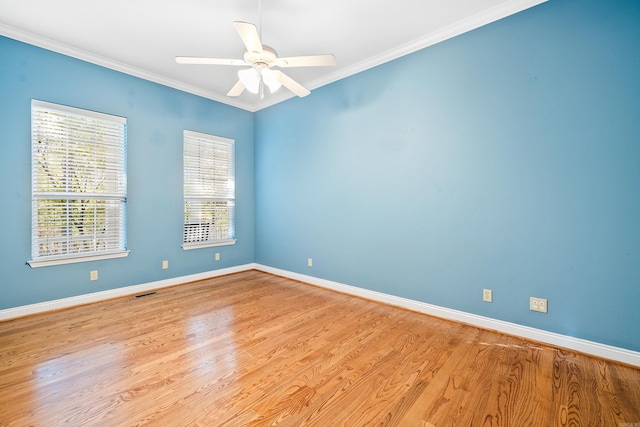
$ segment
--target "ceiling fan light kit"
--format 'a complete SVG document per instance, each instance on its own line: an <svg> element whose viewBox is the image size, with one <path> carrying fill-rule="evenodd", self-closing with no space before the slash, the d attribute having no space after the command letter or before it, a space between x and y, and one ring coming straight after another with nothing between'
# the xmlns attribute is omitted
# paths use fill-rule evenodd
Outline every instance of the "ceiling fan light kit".
<svg viewBox="0 0 640 427"><path fill-rule="evenodd" d="M263 82L269 89L271 93L276 92L282 85L278 79L277 73L269 68L250 68L248 69L240 70L238 73L239 80L243 83L246 89L250 92L255 94L259 93L260 87L260 83Z"/></svg>
<svg viewBox="0 0 640 427"><path fill-rule="evenodd" d="M306 96L311 92L280 70L273 70L272 67L299 67L332 66L336 65L335 57L331 54L323 55L301 56L285 58L279 58L276 51L272 48L262 44L257 27L251 23L236 21L234 25L246 48L242 60L236 59L176 56L175 61L180 64L212 65L251 66L238 72L238 81L226 95L233 97L240 96L245 89L250 92L259 95L261 100L264 95L264 86L266 85L272 94L283 85L300 98ZM259 13L261 22L261 6L259 2Z"/></svg>

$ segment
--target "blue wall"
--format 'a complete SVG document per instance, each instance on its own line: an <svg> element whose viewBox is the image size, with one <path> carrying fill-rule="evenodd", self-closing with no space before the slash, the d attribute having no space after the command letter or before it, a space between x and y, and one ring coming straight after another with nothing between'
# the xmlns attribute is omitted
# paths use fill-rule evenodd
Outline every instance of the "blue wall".
<svg viewBox="0 0 640 427"><path fill-rule="evenodd" d="M288 101L256 113L256 262L343 283L611 345L640 351L640 50L640 1L556 0L314 91L308 98ZM528 310L530 295L549 299L549 314L539 314ZM482 303L482 288L494 289L494 303ZM315 260L312 269L306 266L308 256Z"/></svg>
<svg viewBox="0 0 640 427"><path fill-rule="evenodd" d="M0 309L35 303L254 262L563 334L640 351L640 116L640 2L628 0L553 0L532 9L314 91L308 98L290 100L253 114L5 38L0 38L0 223ZM128 117L129 175L129 258L32 269L25 264L30 257L30 102L32 98ZM182 129L206 132L237 140L237 245L189 251L181 250L182 198ZM549 298L548 315L528 311L528 296ZM481 303L482 288L494 289L494 304ZM100 281L89 282L89 270L99 270ZM161 271L161 260L169 259L170 269ZM221 252L222 262L213 261L214 252ZM308 256L315 260L312 268L305 266Z"/></svg>
<svg viewBox="0 0 640 427"><path fill-rule="evenodd" d="M0 37L0 183L0 198L2 205L0 212L0 309L7 308L187 275L252 262L254 258L254 168L253 160L254 119L251 113L9 39ZM30 140L30 104L32 98L122 116L128 118L128 247L131 252L127 258L31 269L26 263L30 258L31 211ZM236 223L237 245L186 251L182 251L182 142L184 129L227 137L236 140ZM99 270L99 281L89 281L89 270ZM169 260L169 270L161 270L161 260ZM214 261L214 252L221 253L221 261Z"/></svg>

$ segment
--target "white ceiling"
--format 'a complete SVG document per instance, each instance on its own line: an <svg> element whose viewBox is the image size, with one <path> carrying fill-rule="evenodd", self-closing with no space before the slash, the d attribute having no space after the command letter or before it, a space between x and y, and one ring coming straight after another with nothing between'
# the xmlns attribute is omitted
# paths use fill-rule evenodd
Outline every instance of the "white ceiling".
<svg viewBox="0 0 640 427"><path fill-rule="evenodd" d="M0 0L0 34L244 109L253 112L294 96L284 88L260 101L257 96L246 91L237 99L225 96L236 81L238 68L227 66L197 65L178 65L174 56L199 56L229 58L242 58L244 47L233 25L233 21L245 21L259 25L258 0ZM333 53L337 60L337 67L288 68L283 71L310 90L426 47L546 1L541 0L262 0L262 42L275 48L280 56L294 56Z"/></svg>

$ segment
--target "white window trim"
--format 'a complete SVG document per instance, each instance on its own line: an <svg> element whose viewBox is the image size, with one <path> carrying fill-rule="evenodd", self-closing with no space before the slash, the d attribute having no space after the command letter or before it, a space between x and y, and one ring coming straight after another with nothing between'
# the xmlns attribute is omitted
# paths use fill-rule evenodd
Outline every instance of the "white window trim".
<svg viewBox="0 0 640 427"><path fill-rule="evenodd" d="M234 238L229 238L229 239L210 241L195 242L185 243L183 239L182 250L188 250L198 249L214 247L234 245L238 240ZM226 143L235 148L235 140L215 135L198 132L184 129L183 134L183 142L185 137L190 137L208 140L216 140L220 142ZM234 151L233 169L235 170L235 153ZM232 199L235 205L235 190ZM189 199L196 199L201 198L198 196ZM220 201L229 200L225 198L221 198ZM183 203L186 199L183 192ZM217 198L206 198L209 200L213 200ZM235 206L234 207L234 217L235 215ZM234 173L234 182L235 180L235 172ZM185 225L183 220L183 227Z"/></svg>
<svg viewBox="0 0 640 427"><path fill-rule="evenodd" d="M189 250L205 248L212 247L221 246L225 246L234 245L237 241L237 239L232 239L228 240L213 242L199 243L187 244L183 244L182 247L183 250Z"/></svg>
<svg viewBox="0 0 640 427"><path fill-rule="evenodd" d="M88 116L96 118L102 120L118 122L124 124L128 123L126 117L117 116L100 112L62 105L34 99L32 99L32 106L53 109L73 114Z"/></svg>
<svg viewBox="0 0 640 427"><path fill-rule="evenodd" d="M105 253L93 255L69 256L43 257L36 260L31 260L26 263L31 267L36 268L67 264L93 261L128 257L130 251L127 250L123 252Z"/></svg>
<svg viewBox="0 0 640 427"><path fill-rule="evenodd" d="M26 262L31 268L35 268L101 260L128 257L130 252L128 249L95 253L65 254L39 257ZM31 108L38 108L51 109L78 115L82 115L92 117L101 120L116 122L126 125L128 120L124 117L88 110L32 99ZM125 171L126 169L126 153L125 155ZM126 227L124 239L126 240ZM126 132L125 134L125 145L126 143ZM32 138L31 144L34 144ZM32 125L31 123L33 133L33 122Z"/></svg>

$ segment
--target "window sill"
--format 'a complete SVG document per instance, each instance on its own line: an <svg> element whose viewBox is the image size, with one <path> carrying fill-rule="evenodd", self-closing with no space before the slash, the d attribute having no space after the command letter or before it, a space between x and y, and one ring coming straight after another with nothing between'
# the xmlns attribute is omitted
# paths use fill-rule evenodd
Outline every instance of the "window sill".
<svg viewBox="0 0 640 427"><path fill-rule="evenodd" d="M27 261L27 263L31 268L35 268L59 265L92 261L110 259L127 257L131 251L124 251L122 252L92 255L84 255L73 257L50 257Z"/></svg>
<svg viewBox="0 0 640 427"><path fill-rule="evenodd" d="M235 239L230 239L228 240L212 242L204 242L184 244L182 246L183 250L188 250L204 248L220 246L233 245L238 241Z"/></svg>

